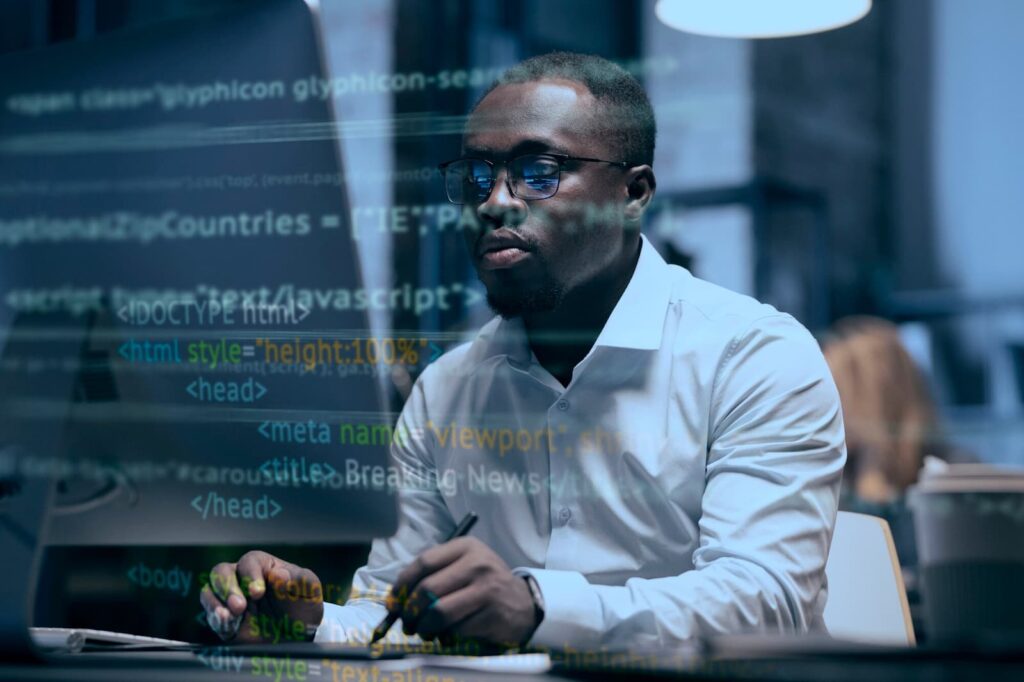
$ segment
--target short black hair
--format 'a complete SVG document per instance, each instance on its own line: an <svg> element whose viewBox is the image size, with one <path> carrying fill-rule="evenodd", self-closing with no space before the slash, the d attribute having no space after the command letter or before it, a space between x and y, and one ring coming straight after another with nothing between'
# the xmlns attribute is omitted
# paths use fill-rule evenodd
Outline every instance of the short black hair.
<svg viewBox="0 0 1024 682"><path fill-rule="evenodd" d="M617 159L633 165L653 164L656 133L656 124L652 105L646 93L634 76L613 62L595 55L559 51L532 57L509 68L486 90L474 106L474 110L490 92L503 85L533 82L550 79L561 79L576 82L585 86L597 100L603 104L605 110L599 115L601 119L599 134L610 136L622 157Z"/></svg>

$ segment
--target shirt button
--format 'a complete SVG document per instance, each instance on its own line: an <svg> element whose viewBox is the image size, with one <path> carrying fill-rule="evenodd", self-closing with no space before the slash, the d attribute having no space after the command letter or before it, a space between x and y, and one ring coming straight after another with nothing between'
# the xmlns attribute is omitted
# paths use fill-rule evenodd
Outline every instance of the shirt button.
<svg viewBox="0 0 1024 682"><path fill-rule="evenodd" d="M562 524L567 524L571 518L572 514L571 510L567 507L563 507L559 512L559 516L558 517Z"/></svg>
<svg viewBox="0 0 1024 682"><path fill-rule="evenodd" d="M566 399L561 399L556 403L558 410L565 411L569 409L569 403Z"/></svg>

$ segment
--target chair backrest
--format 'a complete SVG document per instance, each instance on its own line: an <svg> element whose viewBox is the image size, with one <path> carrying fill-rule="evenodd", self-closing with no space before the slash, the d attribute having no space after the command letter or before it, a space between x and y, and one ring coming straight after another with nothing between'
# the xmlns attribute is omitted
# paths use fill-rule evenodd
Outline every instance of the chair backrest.
<svg viewBox="0 0 1024 682"><path fill-rule="evenodd" d="M847 512L838 512L830 553L825 570L828 582L828 597L824 613L825 624L833 638L865 643L913 646L915 642L913 627L896 549L887 522L879 517Z"/></svg>

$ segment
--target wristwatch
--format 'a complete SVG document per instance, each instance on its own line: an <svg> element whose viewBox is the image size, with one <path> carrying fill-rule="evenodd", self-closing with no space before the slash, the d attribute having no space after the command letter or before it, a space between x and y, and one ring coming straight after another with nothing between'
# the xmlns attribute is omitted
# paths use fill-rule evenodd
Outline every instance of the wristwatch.
<svg viewBox="0 0 1024 682"><path fill-rule="evenodd" d="M540 625L545 615L545 603L539 586L533 576L529 574L525 574L521 576L526 582L532 598L534 606L535 624L535 629Z"/></svg>

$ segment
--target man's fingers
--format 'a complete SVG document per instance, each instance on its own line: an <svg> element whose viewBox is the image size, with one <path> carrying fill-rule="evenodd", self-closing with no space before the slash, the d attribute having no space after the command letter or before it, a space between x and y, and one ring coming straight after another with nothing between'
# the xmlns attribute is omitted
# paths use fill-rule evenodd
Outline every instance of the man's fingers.
<svg viewBox="0 0 1024 682"><path fill-rule="evenodd" d="M230 563L219 563L210 572L210 586L215 594L224 604L230 612L230 615L239 616L245 611L247 604L246 596L240 590L236 573L236 564Z"/></svg>
<svg viewBox="0 0 1024 682"><path fill-rule="evenodd" d="M214 624L229 620L231 615L223 601L215 595L210 586L206 585L202 589L200 593L200 602L206 614L207 623L213 627Z"/></svg>
<svg viewBox="0 0 1024 682"><path fill-rule="evenodd" d="M200 591L200 601L205 613L208 626L224 640L231 640L235 635L242 616L232 614L221 599L215 595L209 584Z"/></svg>
<svg viewBox="0 0 1024 682"><path fill-rule="evenodd" d="M403 630L406 635L411 635L418 631L420 620L429 610L438 599L438 597L429 591L417 589L404 604L401 613L401 618L403 626Z"/></svg>
<svg viewBox="0 0 1024 682"><path fill-rule="evenodd" d="M237 573L241 591L248 597L258 601L266 593L267 581L284 576L284 580L287 580L287 571L273 573L279 562L270 554L260 551L250 551L240 558L237 565Z"/></svg>
<svg viewBox="0 0 1024 682"><path fill-rule="evenodd" d="M266 633L262 633L260 629L258 617L256 613L246 613L237 630L237 634L236 641L240 643L257 643L263 641Z"/></svg>
<svg viewBox="0 0 1024 682"><path fill-rule="evenodd" d="M405 602L401 615L404 629L408 634L416 632L427 638L431 638L466 616L462 609L471 608L466 601L470 596L476 595L475 609L483 604L481 589L471 587L474 579L473 563L464 557L420 581ZM457 594L462 596L458 599L448 603L452 605L438 610L438 605L449 597Z"/></svg>
<svg viewBox="0 0 1024 682"><path fill-rule="evenodd" d="M265 582L261 587L264 593L268 593L280 600L295 601L321 602L323 598L323 588L317 575L313 571L276 558L271 557L272 561L264 576ZM252 584L249 589L255 589L256 585Z"/></svg>
<svg viewBox="0 0 1024 682"><path fill-rule="evenodd" d="M293 566L290 572L290 576L286 588L291 589L292 584L303 596L304 603L317 604L322 603L323 599L323 587L316 573L310 569Z"/></svg>
<svg viewBox="0 0 1024 682"><path fill-rule="evenodd" d="M210 586L206 584L200 592L200 603L206 611L211 611L219 607L224 608L225 606L221 600L214 594Z"/></svg>
<svg viewBox="0 0 1024 682"><path fill-rule="evenodd" d="M422 615L417 622L415 632L425 640L432 639L445 632L461 634L459 626L462 622L476 614L484 606L485 596L480 588L474 586L470 586L451 593L439 599L429 608Z"/></svg>
<svg viewBox="0 0 1024 682"><path fill-rule="evenodd" d="M420 580L410 596L410 600L416 601L417 593L421 592L435 595L438 599L457 591L472 583L474 576L472 564L463 556L454 562L427 576Z"/></svg>
<svg viewBox="0 0 1024 682"><path fill-rule="evenodd" d="M427 576L435 573L456 561L472 549L474 543L480 541L470 538L458 538L426 550L400 572L397 579L392 587L392 592L398 599L393 601L388 608L398 608L403 595L410 595L421 580Z"/></svg>

